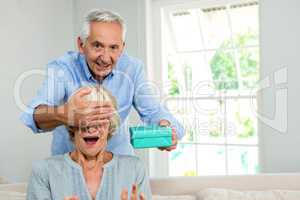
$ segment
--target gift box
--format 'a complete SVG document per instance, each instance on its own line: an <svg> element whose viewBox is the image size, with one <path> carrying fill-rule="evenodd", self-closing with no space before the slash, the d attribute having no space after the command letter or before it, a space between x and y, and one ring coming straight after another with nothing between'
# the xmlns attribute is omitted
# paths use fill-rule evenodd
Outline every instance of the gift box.
<svg viewBox="0 0 300 200"><path fill-rule="evenodd" d="M167 147L172 145L172 129L168 127L154 126L140 126L136 127L129 127L131 139L131 143L134 148L142 148L163 147Z"/></svg>

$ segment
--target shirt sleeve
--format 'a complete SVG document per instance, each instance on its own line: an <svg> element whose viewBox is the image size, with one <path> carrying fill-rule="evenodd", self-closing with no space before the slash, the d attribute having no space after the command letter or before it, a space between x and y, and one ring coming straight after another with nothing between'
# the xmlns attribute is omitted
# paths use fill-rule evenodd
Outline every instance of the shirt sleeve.
<svg viewBox="0 0 300 200"><path fill-rule="evenodd" d="M44 130L38 128L34 120L33 115L34 111L37 106L42 105L57 106L62 104L65 96L65 85L66 73L59 64L55 62L48 64L45 78L40 88L39 89L37 94L21 115L20 119L27 127L31 128L34 133L37 133L44 132Z"/></svg>
<svg viewBox="0 0 300 200"><path fill-rule="evenodd" d="M171 126L175 128L178 138L181 139L184 135L184 129L182 125L178 121L168 110L166 107L160 104L160 95L159 88L155 85L145 79L145 74L141 63L137 68L137 74L134 81L134 95L133 104L135 108L140 116L143 122L147 124L158 124L161 119L169 120Z"/></svg>
<svg viewBox="0 0 300 200"><path fill-rule="evenodd" d="M49 182L47 174L47 169L45 164L41 162L37 162L33 167L31 175L29 181L27 189L27 200L52 200L51 195Z"/></svg>
<svg viewBox="0 0 300 200"><path fill-rule="evenodd" d="M147 200L151 200L152 199L152 195L149 178L145 168L145 166L141 160L139 158L136 166L137 178L136 182L137 186L137 187L139 194L142 193L144 193L145 197Z"/></svg>

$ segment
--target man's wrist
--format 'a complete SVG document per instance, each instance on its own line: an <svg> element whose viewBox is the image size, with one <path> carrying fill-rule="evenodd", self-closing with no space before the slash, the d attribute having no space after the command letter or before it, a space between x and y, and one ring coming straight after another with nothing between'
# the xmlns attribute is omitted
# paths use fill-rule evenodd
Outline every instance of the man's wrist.
<svg viewBox="0 0 300 200"><path fill-rule="evenodd" d="M66 105L64 104L56 107L55 117L57 121L65 125L67 125L67 112Z"/></svg>

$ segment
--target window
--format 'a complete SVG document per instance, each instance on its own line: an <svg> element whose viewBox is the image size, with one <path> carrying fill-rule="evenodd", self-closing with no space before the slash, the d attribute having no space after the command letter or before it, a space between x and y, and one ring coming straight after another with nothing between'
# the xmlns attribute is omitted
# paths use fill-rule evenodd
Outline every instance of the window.
<svg viewBox="0 0 300 200"><path fill-rule="evenodd" d="M161 13L161 43L162 83L166 97L164 103L169 109L186 128L186 135L175 151L171 152L168 157L169 163L168 172L170 176L190 176L213 175L242 174L256 174L259 170L259 162L258 155L259 149L257 125L257 119L254 114L256 107L256 84L259 78L259 40L258 1L232 1L231 3L219 1L217 5L211 4L207 5L187 4L164 6Z"/></svg>

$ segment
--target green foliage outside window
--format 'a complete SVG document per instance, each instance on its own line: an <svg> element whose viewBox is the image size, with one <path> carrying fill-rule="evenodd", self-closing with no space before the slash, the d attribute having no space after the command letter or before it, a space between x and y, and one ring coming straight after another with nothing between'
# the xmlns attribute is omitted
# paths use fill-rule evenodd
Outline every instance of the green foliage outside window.
<svg viewBox="0 0 300 200"><path fill-rule="evenodd" d="M210 63L212 74L212 78L215 84L215 88L220 90L227 89L237 89L238 87L237 71L235 65L236 67L234 56L231 52L225 49L230 47L231 43L227 41L225 41L218 50L217 50Z"/></svg>
<svg viewBox="0 0 300 200"><path fill-rule="evenodd" d="M240 72L241 78L250 81L243 81L244 87L253 87L254 83L258 78L258 57L257 53L249 51L248 49L243 49L246 45L254 43L257 39L257 34L250 32L246 33L237 35L233 38L232 44L229 39L223 42L223 43L214 55L210 63L212 73L212 77L215 84L216 89L221 90L229 90L242 88L239 84L238 76L236 66L235 56L233 52L228 50L232 47L240 48L238 57L240 64Z"/></svg>
<svg viewBox="0 0 300 200"><path fill-rule="evenodd" d="M238 89L242 87L239 83L237 71L236 67L237 67L234 53L228 49L235 47L239 48L238 58L240 63L240 75L242 79L241 82L245 88L250 88L254 87L255 83L258 79L258 64L259 62L258 57L258 52L253 51L243 48L247 45L254 43L258 40L257 34L252 32L248 32L248 33L236 35L231 43L229 39L224 41L222 45L217 49L211 60L209 64L210 64L212 75L212 79L215 84L215 88L219 90L234 90ZM175 96L180 94L179 84L176 76L173 63L168 62L168 78L171 84L168 94L172 96ZM184 83L187 90L191 89L191 66L185 64L182 67L182 72L184 76Z"/></svg>
<svg viewBox="0 0 300 200"><path fill-rule="evenodd" d="M215 88L219 90L232 90L239 89L242 87L239 83L236 66L235 57L234 52L227 50L233 47L240 48L238 57L240 64L240 73L242 80L243 87L249 88L254 86L255 83L258 79L258 52L249 51L248 49L242 48L250 44L256 43L258 39L257 34L251 32L234 36L232 43L229 39L223 42L223 43L213 56L210 62L210 64L212 75L212 79L215 84ZM248 138L254 136L255 132L254 126L253 122L250 117L246 117L242 118L238 111L235 117L237 121L242 127L241 131L237 134L239 138ZM174 65L169 62L168 65L168 78L171 83L171 87L170 87L168 92L170 96L175 96L180 94L179 84L175 72ZM184 77L185 90L191 89L191 78L192 68L186 64L182 65L182 70ZM223 135L218 128L210 129L210 137L223 137ZM191 140L193 134L188 134L188 140Z"/></svg>
<svg viewBox="0 0 300 200"><path fill-rule="evenodd" d="M168 95L174 96L179 95L180 91L179 92L178 82L176 78L173 64L169 63L168 64L168 78L171 83L171 86L168 92L170 94Z"/></svg>

